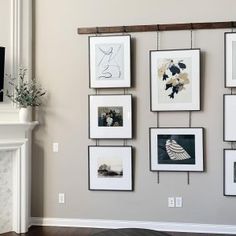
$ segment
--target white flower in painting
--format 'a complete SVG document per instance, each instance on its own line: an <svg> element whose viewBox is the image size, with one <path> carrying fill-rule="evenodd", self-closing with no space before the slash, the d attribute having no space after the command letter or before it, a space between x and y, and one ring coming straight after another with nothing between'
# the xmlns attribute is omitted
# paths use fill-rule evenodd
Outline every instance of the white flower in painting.
<svg viewBox="0 0 236 236"><path fill-rule="evenodd" d="M120 114L120 110L119 109L115 109L115 113L118 114Z"/></svg>
<svg viewBox="0 0 236 236"><path fill-rule="evenodd" d="M167 77L168 79L167 70L171 62L171 60L167 60L167 62L161 65L162 66L158 68L158 77L159 79L166 80Z"/></svg>
<svg viewBox="0 0 236 236"><path fill-rule="evenodd" d="M109 115L106 120L108 126L111 126L113 122L113 117L112 119Z"/></svg>
<svg viewBox="0 0 236 236"><path fill-rule="evenodd" d="M179 83L184 84L182 85L189 84L190 80L189 82L188 74L186 73L180 73L178 77L179 81Z"/></svg>

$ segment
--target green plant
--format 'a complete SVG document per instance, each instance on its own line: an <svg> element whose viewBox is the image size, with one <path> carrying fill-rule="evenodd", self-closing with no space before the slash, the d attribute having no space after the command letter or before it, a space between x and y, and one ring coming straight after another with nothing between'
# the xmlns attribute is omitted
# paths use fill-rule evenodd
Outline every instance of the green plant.
<svg viewBox="0 0 236 236"><path fill-rule="evenodd" d="M23 68L19 68L18 78L12 78L11 76L7 75L7 79L9 80L9 84L12 89L11 92L7 89L6 91L6 95L12 102L17 104L20 108L25 108L29 106L33 107L40 106L42 102L41 97L45 95L46 91L39 85L35 79L28 80L26 79L26 75L27 69Z"/></svg>

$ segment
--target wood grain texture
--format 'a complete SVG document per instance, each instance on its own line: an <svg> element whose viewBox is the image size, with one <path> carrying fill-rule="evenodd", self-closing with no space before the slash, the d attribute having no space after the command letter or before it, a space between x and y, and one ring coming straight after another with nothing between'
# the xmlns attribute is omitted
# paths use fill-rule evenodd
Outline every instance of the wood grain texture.
<svg viewBox="0 0 236 236"><path fill-rule="evenodd" d="M165 24L161 24L141 25L119 26L113 26L91 27L79 27L77 31L79 35L80 34L88 34L109 33L119 33L140 32L162 31L184 30L214 29L231 28L235 28L236 26L236 21L229 21L227 22L212 22L190 23L185 23Z"/></svg>

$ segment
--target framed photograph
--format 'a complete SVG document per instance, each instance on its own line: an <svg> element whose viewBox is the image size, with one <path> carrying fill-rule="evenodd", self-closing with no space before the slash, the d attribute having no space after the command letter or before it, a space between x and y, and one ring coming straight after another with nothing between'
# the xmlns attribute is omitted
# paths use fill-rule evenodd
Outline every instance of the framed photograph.
<svg viewBox="0 0 236 236"><path fill-rule="evenodd" d="M150 138L150 167L151 171L203 171L203 128L150 128L149 132Z"/></svg>
<svg viewBox="0 0 236 236"><path fill-rule="evenodd" d="M94 139L132 139L132 95L89 95L89 138Z"/></svg>
<svg viewBox="0 0 236 236"><path fill-rule="evenodd" d="M121 87L123 88L131 86L131 51L130 47L131 43L131 35L122 35L118 36L89 36L89 63L90 79L89 88L112 88Z"/></svg>
<svg viewBox="0 0 236 236"><path fill-rule="evenodd" d="M224 116L223 121L224 119L224 126L223 124L224 129L223 131L224 137L224 141L236 141L236 124L235 119L236 121L236 95L226 95L225 93L223 101L224 112Z"/></svg>
<svg viewBox="0 0 236 236"><path fill-rule="evenodd" d="M234 65L236 64L236 32L228 32L226 34L225 32L225 37L224 41L225 43L225 87L236 87L236 69Z"/></svg>
<svg viewBox="0 0 236 236"><path fill-rule="evenodd" d="M88 156L89 178L89 190L106 190L127 191L133 191L132 175L133 177L132 170L132 146L89 146L88 151L89 155Z"/></svg>
<svg viewBox="0 0 236 236"><path fill-rule="evenodd" d="M224 149L224 195L227 196L236 196L236 150Z"/></svg>
<svg viewBox="0 0 236 236"><path fill-rule="evenodd" d="M200 110L200 49L186 49L182 50L160 50L150 51L150 87L151 99L150 103L151 107L151 111L179 111L196 110Z"/></svg>

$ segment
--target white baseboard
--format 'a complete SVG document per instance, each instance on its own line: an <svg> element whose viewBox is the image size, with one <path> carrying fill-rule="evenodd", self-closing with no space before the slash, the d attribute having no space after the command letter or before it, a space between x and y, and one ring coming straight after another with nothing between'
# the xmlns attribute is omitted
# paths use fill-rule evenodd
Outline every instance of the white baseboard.
<svg viewBox="0 0 236 236"><path fill-rule="evenodd" d="M236 234L236 225L226 225L204 224L186 223L164 222L157 222L135 221L131 221L109 220L87 219L76 219L54 218L45 218L31 217L31 225L44 226L70 227L79 227L102 228L139 228L155 230L159 231L182 232L201 233L224 234Z"/></svg>

